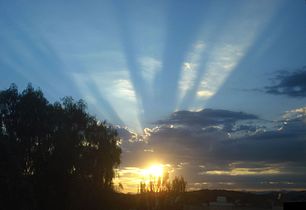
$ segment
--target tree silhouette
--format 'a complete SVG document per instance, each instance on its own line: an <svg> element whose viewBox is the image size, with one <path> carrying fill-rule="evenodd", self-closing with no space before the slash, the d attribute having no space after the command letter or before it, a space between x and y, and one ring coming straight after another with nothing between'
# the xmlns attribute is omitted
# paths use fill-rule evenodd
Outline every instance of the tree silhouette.
<svg viewBox="0 0 306 210"><path fill-rule="evenodd" d="M169 176L169 172L165 172L162 177L158 177L158 179L152 178L154 179L150 179L148 183L144 182L140 182L138 191L140 194L147 193L157 193L161 192L178 193L182 193L186 191L187 182L185 180L182 176L175 176L173 180L171 180Z"/></svg>
<svg viewBox="0 0 306 210"><path fill-rule="evenodd" d="M152 179L147 182L140 182L138 191L140 200L137 209L148 209L165 210L169 210L173 209L178 210L183 209L183 201L182 194L186 191L186 187L187 183L182 176L178 177L176 175L172 181L169 176L169 172L166 171L162 177L158 177L158 179Z"/></svg>
<svg viewBox="0 0 306 210"><path fill-rule="evenodd" d="M184 192L186 191L186 187L187 183L182 176L178 177L175 177L172 182L171 190L174 192L181 193L179 192Z"/></svg>
<svg viewBox="0 0 306 210"><path fill-rule="evenodd" d="M21 94L13 83L8 89L0 92L0 175L0 198L1 204L0 209L9 205L9 209L75 209L98 208L101 197L112 189L112 180L114 176L114 168L119 165L121 150L117 143L119 139L116 131L105 122L101 122L86 112L85 102L81 100L75 101L70 97L63 98L61 102L49 103L40 90L35 90L30 84Z"/></svg>

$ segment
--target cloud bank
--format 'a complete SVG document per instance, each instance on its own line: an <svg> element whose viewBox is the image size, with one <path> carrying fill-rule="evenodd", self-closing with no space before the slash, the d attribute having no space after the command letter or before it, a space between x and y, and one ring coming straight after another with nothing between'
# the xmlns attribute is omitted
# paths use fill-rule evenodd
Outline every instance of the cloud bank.
<svg viewBox="0 0 306 210"><path fill-rule="evenodd" d="M236 112L225 110L206 109L199 111L181 111L175 112L165 119L157 121L154 129L147 129L144 136L136 140L122 140L127 142L123 147L128 148L128 152L123 154L125 163L135 167L140 167L147 161L154 159L169 165L174 175L183 175L189 183L189 189L214 188L258 190L271 189L302 189L306 187L306 117L306 107L286 112L280 121L270 122L261 119L255 115L241 112Z"/></svg>
<svg viewBox="0 0 306 210"><path fill-rule="evenodd" d="M286 95L290 97L306 97L306 66L303 67L292 72L285 71L281 71L277 73L277 75L271 80L276 84L269 86L265 87L266 94L267 93L277 95Z"/></svg>

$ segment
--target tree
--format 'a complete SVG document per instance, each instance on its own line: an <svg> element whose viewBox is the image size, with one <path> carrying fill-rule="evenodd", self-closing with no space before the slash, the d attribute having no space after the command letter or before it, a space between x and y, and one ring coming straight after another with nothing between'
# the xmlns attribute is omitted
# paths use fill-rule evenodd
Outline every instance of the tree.
<svg viewBox="0 0 306 210"><path fill-rule="evenodd" d="M114 168L119 165L121 150L117 143L119 139L116 130L105 122L101 122L87 112L85 102L81 100L75 101L70 97L65 97L61 102L49 103L40 90L35 90L30 84L21 94L13 83L8 89L0 92L0 175L0 196L2 205L6 204L15 205L13 209L66 209L75 206L82 208L81 203L87 203L86 198L98 197L105 191L112 190L112 180L114 176Z"/></svg>
<svg viewBox="0 0 306 210"><path fill-rule="evenodd" d="M181 175L180 177L176 177L173 179L171 188L172 192L174 192L179 193L184 192L186 191L186 187L187 183Z"/></svg>
<svg viewBox="0 0 306 210"><path fill-rule="evenodd" d="M151 179L147 184L144 182L140 182L138 192L141 194L149 192L152 193L164 192L177 193L182 193L186 191L187 182L185 180L182 176L175 176L173 180L171 181L169 177L169 172L165 172L163 176L164 177L158 177L158 179Z"/></svg>

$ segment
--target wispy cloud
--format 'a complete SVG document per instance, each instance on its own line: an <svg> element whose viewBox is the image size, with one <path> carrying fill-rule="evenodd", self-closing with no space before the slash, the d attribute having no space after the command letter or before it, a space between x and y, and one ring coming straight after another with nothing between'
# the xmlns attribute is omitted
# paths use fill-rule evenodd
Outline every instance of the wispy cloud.
<svg viewBox="0 0 306 210"><path fill-rule="evenodd" d="M282 71L277 73L277 74L273 80L276 84L269 86L265 87L265 92L270 94L279 95L286 95L290 97L294 97L301 98L306 97L306 66L292 72L286 71Z"/></svg>
<svg viewBox="0 0 306 210"><path fill-rule="evenodd" d="M96 110L103 109L103 105L99 108L99 95L104 97L106 101L112 108L121 119L125 125L127 125L138 132L142 132L142 127L140 117L139 102L136 96L134 89L130 80L128 71L124 70L116 70L118 71L104 72L90 72L86 74L75 73L74 76L75 81L78 86L80 91L83 93L83 97L88 100L89 106L94 105ZM92 90L87 87L94 85L96 91L98 95L92 95Z"/></svg>
<svg viewBox="0 0 306 210"><path fill-rule="evenodd" d="M262 4L255 2L245 2L241 7L238 13L232 18L227 21L226 25L222 31L220 31L220 35L210 53L210 57L203 70L205 72L201 82L197 90L197 100L202 101L206 101L216 93L224 83L232 72L237 66L253 44L258 36L260 35L271 19L279 7L279 2L271 1L264 8ZM261 15L257 16L259 12Z"/></svg>
<svg viewBox="0 0 306 210"><path fill-rule="evenodd" d="M140 104L139 100L136 96L136 94L129 76L128 72L123 70L124 71L112 72L105 72L100 74L92 75L92 80L96 85L99 89L100 93L105 96L105 97L123 120L124 123L139 132L143 129L142 128L140 117L141 113L141 109L139 109Z"/></svg>
<svg viewBox="0 0 306 210"><path fill-rule="evenodd" d="M205 49L205 45L203 41L197 41L197 42L193 44L192 48L188 54L187 55L182 65L181 74L179 82L179 94L178 99L177 108L179 108L181 104L183 99L186 95L188 91L192 89L194 87L197 74L199 66L200 65L203 52Z"/></svg>
<svg viewBox="0 0 306 210"><path fill-rule="evenodd" d="M162 67L162 65L161 61L157 59L152 57L147 56L145 57L140 57L138 61L141 67L141 72L143 77L146 81L147 82L147 86L149 86L149 88L152 94L153 88L153 84L156 74L161 71Z"/></svg>
<svg viewBox="0 0 306 210"><path fill-rule="evenodd" d="M284 121L287 122L293 119L293 120L296 119L304 119L306 115L306 107L301 107L296 109L290 110L285 112L283 116Z"/></svg>
<svg viewBox="0 0 306 210"><path fill-rule="evenodd" d="M206 174L213 175L222 175L239 176L258 175L273 175L281 173L279 172L281 171L277 168L267 167L269 168L235 168L228 171L226 170L213 170L205 171L204 173L200 173L200 175Z"/></svg>

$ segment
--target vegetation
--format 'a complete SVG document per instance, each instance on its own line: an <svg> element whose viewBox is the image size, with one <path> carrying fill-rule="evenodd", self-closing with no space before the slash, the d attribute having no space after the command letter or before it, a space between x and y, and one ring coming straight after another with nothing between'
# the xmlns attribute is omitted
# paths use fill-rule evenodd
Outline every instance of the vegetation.
<svg viewBox="0 0 306 210"><path fill-rule="evenodd" d="M171 181L169 178L169 173L167 172L165 173L164 173L163 177L158 177L157 181L155 178L151 179L148 183L142 182L140 182L139 189L138 191L140 194L145 193L156 193L165 192L178 193L182 193L186 191L186 187L187 183L182 176L178 177L177 176Z"/></svg>
<svg viewBox="0 0 306 210"><path fill-rule="evenodd" d="M61 102L49 103L40 90L35 90L30 84L21 94L13 83L8 89L0 92L0 194L0 209L101 209L101 206L107 206L112 189L112 180L114 176L114 169L120 162L121 150L117 143L119 139L115 130L104 122L102 123L86 112L86 104L81 100L76 102L70 97L65 97Z"/></svg>
<svg viewBox="0 0 306 210"><path fill-rule="evenodd" d="M186 189L186 182L183 177L176 177L170 181L169 173L165 173L163 177L159 177L157 180L153 179L148 183L140 183L139 194L132 196L116 193L112 181L115 175L114 170L120 163L121 150L118 144L119 138L115 129L104 122L100 122L93 116L86 112L86 106L84 101L75 101L70 97L65 97L60 102L50 103L44 96L41 90L35 89L29 84L21 93L13 83L9 88L0 92L0 209L21 209L25 210L52 209L89 209L93 210L98 209L182 209L182 194Z"/></svg>
<svg viewBox="0 0 306 210"><path fill-rule="evenodd" d="M187 183L183 177L176 177L171 181L169 177L169 173L167 172L161 177L156 178L152 177L148 183L140 182L139 189L138 191L140 196L138 202L137 209L148 209L165 210L169 210L173 209L178 210L183 209L183 205L184 203L183 199L183 195L186 190Z"/></svg>
<svg viewBox="0 0 306 210"><path fill-rule="evenodd" d="M98 121L95 117L87 113L84 101L75 101L69 97L64 98L61 102L49 103L40 90L36 90L30 85L20 93L15 85L11 85L7 90L0 91L0 209L21 209L25 210L52 209L71 209L75 210L88 209L133 209L144 210L148 209L163 210L178 210L183 209L185 205L200 206L203 202L207 204L216 200L217 196L226 196L230 202L241 207L248 206L269 207L275 205L280 206L283 202L292 201L305 201L306 192L273 192L265 194L258 194L219 190L205 190L194 192L186 192L186 182L183 177L176 177L170 181L169 173L165 173L163 177L153 178L147 183L140 183L139 194L134 195L115 193L112 181L115 175L114 170L120 163L121 148L117 145L119 138L115 129L103 122Z"/></svg>

